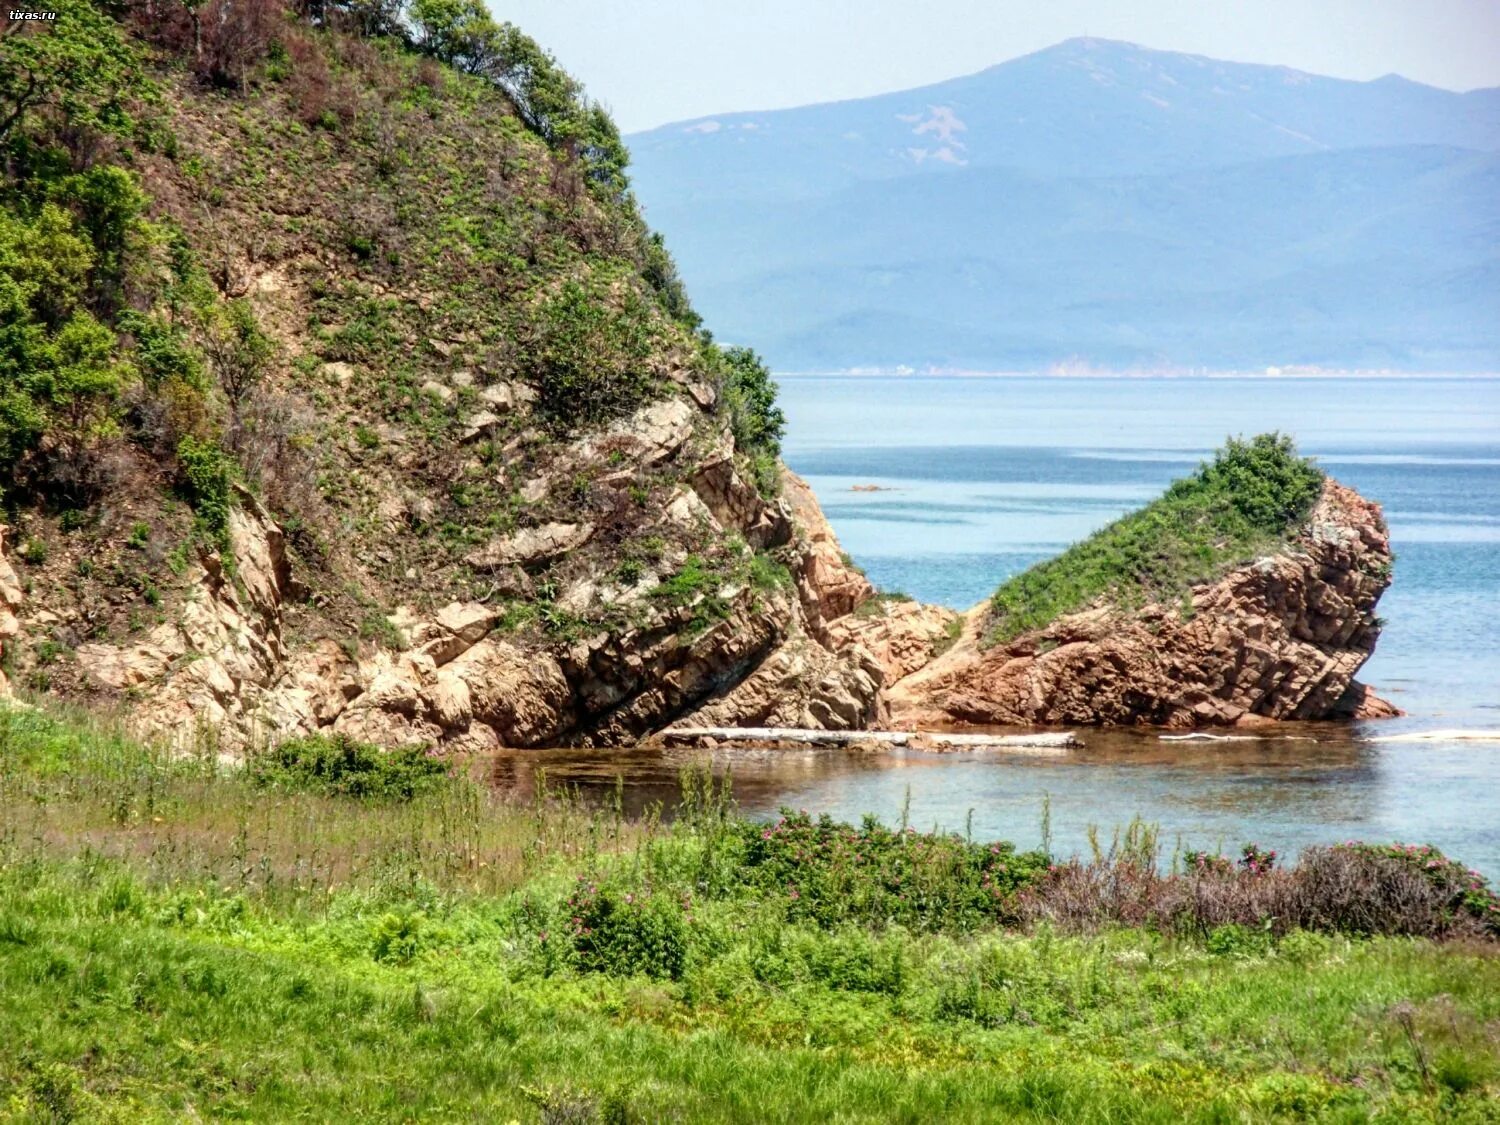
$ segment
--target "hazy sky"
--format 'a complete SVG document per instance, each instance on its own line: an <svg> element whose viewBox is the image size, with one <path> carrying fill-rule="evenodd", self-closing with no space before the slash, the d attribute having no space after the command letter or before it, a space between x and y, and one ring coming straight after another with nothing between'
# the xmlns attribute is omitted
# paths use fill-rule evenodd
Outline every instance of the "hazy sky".
<svg viewBox="0 0 1500 1125"><path fill-rule="evenodd" d="M1391 73L1456 90L1500 85L1500 0L488 0L497 17L511 20L543 43L611 109L625 132L717 112L784 107L903 89L965 74L1074 36L1089 35L1234 60L1271 63L1342 77L1368 79Z"/></svg>

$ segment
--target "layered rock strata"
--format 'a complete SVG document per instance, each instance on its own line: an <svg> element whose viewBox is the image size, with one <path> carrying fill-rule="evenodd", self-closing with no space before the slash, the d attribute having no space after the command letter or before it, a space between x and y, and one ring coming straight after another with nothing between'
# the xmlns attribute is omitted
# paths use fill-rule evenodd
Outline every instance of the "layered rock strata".
<svg viewBox="0 0 1500 1125"><path fill-rule="evenodd" d="M700 600L660 605L647 575L632 589L609 588L599 576L583 576L563 596L581 604L600 597L639 610L639 626L542 648L506 633L500 605L458 601L426 614L402 606L389 618L399 648L360 646L330 638L291 641L285 619L298 590L281 529L248 493L239 493L228 528L232 560L208 551L198 559L176 614L132 645L81 644L75 658L97 698L127 701L136 726L178 738L207 736L232 751L298 734L332 731L386 745L421 743L454 750L633 741L669 725L931 730L966 726L1148 724L1174 728L1398 713L1354 679L1379 636L1376 601L1389 582L1392 555L1379 507L1330 480L1304 529L1285 551L1244 564L1179 600L1127 612L1102 602L1002 644L987 645L988 605L961 616L940 607L880 597L845 557L806 483L787 472L781 497L767 501L739 475L727 446L702 455L658 521L746 539L747 549L778 551L794 581L772 591L728 584L713 591L722 613L703 628L694 623ZM567 556L594 534L586 525L548 524L498 539L477 551L473 563L526 582L525 567ZM28 616L23 584L0 552L0 643L9 643L49 610ZM618 430L645 449L687 444L690 430L655 406Z"/></svg>
<svg viewBox="0 0 1500 1125"><path fill-rule="evenodd" d="M740 725L768 722L831 729L862 729L877 719L884 667L848 634L833 642L832 622L873 593L863 576L846 564L806 485L787 473L783 498L766 499L738 473L728 442L693 447L695 410L681 399L650 405L604 436L643 460L691 459L682 484L655 519L665 541L739 535L749 551L771 552L782 559L792 582L770 589L729 581L679 604L652 595L679 559L668 557L628 589L591 570L577 575L559 595L559 603L580 608L604 602L633 614L637 625L546 646L510 635L503 628L502 602L454 602L427 614L400 606L388 620L399 647L358 645L346 638L290 639L287 618L298 591L281 529L247 492L238 492L229 523L229 559L207 550L193 564L177 612L133 644L84 643L73 654L96 700L128 702L131 722L144 730L181 739L209 737L231 751L315 731L336 732L386 745L422 743L450 750L632 741L683 717ZM527 584L528 570L579 554L596 530L587 524L550 523L499 537L471 554L471 567L498 575L497 588ZM27 608L13 569L0 555L0 641L21 633ZM598 437L579 441L559 458L564 470L601 459ZM701 622L703 603L712 598L717 612Z"/></svg>

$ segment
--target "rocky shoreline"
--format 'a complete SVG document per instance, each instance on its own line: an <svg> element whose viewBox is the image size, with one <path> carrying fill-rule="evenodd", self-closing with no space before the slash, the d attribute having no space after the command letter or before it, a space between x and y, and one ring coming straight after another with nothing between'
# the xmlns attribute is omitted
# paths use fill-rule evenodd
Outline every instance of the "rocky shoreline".
<svg viewBox="0 0 1500 1125"><path fill-rule="evenodd" d="M1101 603L1001 644L985 645L988 604L962 614L908 600L883 599L843 553L810 488L786 471L780 498L766 501L723 459L700 466L664 515L782 550L794 579L792 588L743 599L732 589L726 617L693 637L667 611L645 628L541 651L504 636L499 609L480 602L452 603L427 616L401 608L390 619L404 647L362 654L327 638L297 645L284 623L296 582L278 524L245 492L231 515L229 567L216 553L203 554L178 615L132 646L86 643L75 654L93 699L127 703L134 726L177 738L209 727L231 752L310 732L338 733L388 746L424 742L452 752L563 744L623 744L672 728L794 728L806 731L962 732L965 728L1145 724L1177 729L1399 714L1354 678L1379 636L1376 602L1389 581L1392 554L1378 506L1330 479L1303 530L1284 552L1244 564L1174 605L1149 604L1129 613ZM57 608L26 597L10 563L0 561L0 640L58 620ZM662 420L654 407L619 429L642 447L679 453L692 429ZM508 545L512 564L527 564L525 532ZM544 553L564 554L578 545L544 546Z"/></svg>

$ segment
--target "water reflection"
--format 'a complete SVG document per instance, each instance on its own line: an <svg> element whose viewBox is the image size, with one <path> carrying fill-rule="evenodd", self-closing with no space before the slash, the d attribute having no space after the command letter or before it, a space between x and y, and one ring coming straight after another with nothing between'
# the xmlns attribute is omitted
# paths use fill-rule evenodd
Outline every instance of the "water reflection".
<svg viewBox="0 0 1500 1125"><path fill-rule="evenodd" d="M1084 747L1062 752L971 751L939 754L895 749L877 753L832 749L695 751L686 749L558 750L504 752L494 757L492 784L523 797L532 795L543 772L549 785L574 787L587 800L609 800L620 777L624 807L635 816L657 804L670 817L683 768L706 765L719 779L730 774L736 799L747 815L767 818L784 805L855 821L868 812L896 824L906 808L911 825L962 832L971 818L975 837L1011 839L1026 847L1040 844L1042 802L1049 800L1054 851L1086 853L1089 826L1097 826L1104 840L1136 815L1160 825L1165 846L1236 848L1251 840L1290 854L1310 845L1354 838L1430 842L1494 877L1500 877L1500 783L1492 766L1495 744L1438 743L1398 745L1364 742L1361 729L1312 724L1280 728L1271 736L1231 742L1171 742L1150 731L1082 732Z"/></svg>

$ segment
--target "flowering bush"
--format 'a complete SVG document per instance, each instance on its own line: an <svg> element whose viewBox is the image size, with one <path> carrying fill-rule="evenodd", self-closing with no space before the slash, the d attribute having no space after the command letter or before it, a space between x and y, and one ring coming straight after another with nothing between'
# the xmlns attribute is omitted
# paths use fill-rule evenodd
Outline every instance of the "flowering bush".
<svg viewBox="0 0 1500 1125"><path fill-rule="evenodd" d="M626 891L582 875L566 903L576 964L583 970L618 975L644 974L652 977L678 979L686 968L689 943L687 904L665 893L650 891Z"/></svg>
<svg viewBox="0 0 1500 1125"><path fill-rule="evenodd" d="M1239 865L1242 871L1252 875L1262 875L1274 870L1277 859L1277 852L1269 849L1261 849L1257 844L1251 843L1245 845L1242 851L1242 855Z"/></svg>
<svg viewBox="0 0 1500 1125"><path fill-rule="evenodd" d="M1331 850L1396 866L1417 874L1434 889L1447 897L1449 909L1455 914L1465 914L1477 920L1492 934L1500 935L1500 898L1480 873L1448 857L1431 845L1388 844L1384 845L1350 841Z"/></svg>

